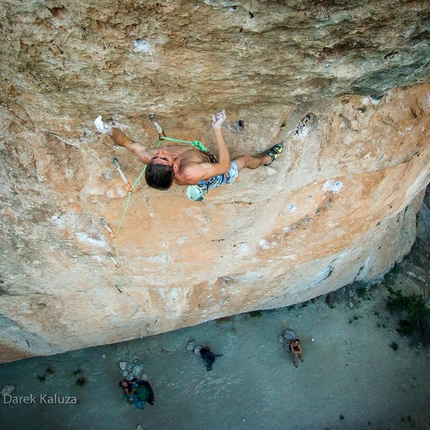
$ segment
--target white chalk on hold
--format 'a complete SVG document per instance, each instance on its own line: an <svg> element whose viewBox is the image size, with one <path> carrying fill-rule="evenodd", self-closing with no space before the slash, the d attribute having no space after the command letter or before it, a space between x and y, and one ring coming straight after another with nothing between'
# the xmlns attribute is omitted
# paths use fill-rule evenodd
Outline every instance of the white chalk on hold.
<svg viewBox="0 0 430 430"><path fill-rule="evenodd" d="M315 339L313 338L310 339L312 340L310 341L315 342Z"/></svg>
<svg viewBox="0 0 430 430"><path fill-rule="evenodd" d="M122 362L124 361L120 362L119 361L119 365L120 369L124 371L126 368L126 364L127 366L126 362Z"/></svg>
<svg viewBox="0 0 430 430"><path fill-rule="evenodd" d="M337 194L341 192L343 188L343 183L340 181L333 180L329 180L325 182L323 186L323 192L329 192L332 194Z"/></svg>
<svg viewBox="0 0 430 430"><path fill-rule="evenodd" d="M152 48L150 44L145 40L141 39L137 39L133 41L134 45L134 50L138 52L142 52L147 54L151 54L152 52Z"/></svg>
<svg viewBox="0 0 430 430"><path fill-rule="evenodd" d="M291 212L295 212L297 208L297 203L293 203L289 204L286 208L287 210Z"/></svg>
<svg viewBox="0 0 430 430"><path fill-rule="evenodd" d="M383 98L383 96L373 95L369 95L369 98L372 104L375 105L379 104Z"/></svg>
<svg viewBox="0 0 430 430"><path fill-rule="evenodd" d="M106 134L111 134L112 132L112 126L103 122L102 120L102 116L100 114L94 121L94 123L97 129L100 133Z"/></svg>

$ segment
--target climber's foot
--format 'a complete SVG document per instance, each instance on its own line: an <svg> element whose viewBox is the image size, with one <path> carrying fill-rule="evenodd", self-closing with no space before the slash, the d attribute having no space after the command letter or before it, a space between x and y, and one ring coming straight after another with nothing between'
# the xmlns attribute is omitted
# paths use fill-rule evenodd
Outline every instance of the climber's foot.
<svg viewBox="0 0 430 430"><path fill-rule="evenodd" d="M283 150L283 143L279 143L270 148L266 155L267 155L271 157L271 161L268 163L263 165L266 166L270 166L275 160L278 157L282 154Z"/></svg>

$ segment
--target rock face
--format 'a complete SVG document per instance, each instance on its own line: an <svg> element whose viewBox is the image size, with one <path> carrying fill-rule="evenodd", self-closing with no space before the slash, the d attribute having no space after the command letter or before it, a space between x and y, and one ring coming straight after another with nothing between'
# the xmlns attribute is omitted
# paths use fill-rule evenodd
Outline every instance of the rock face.
<svg viewBox="0 0 430 430"><path fill-rule="evenodd" d="M35 1L29 2L4 1L0 13L2 67L0 85L1 241L0 293L1 362L155 334L246 311L290 305L333 291L354 281L372 282L408 252L415 239L415 222L430 175L430 100L429 43L430 3L424 2L384 1L313 2L225 1ZM158 135L147 119L148 112L155 112L169 137L201 141L215 151L210 115L224 107L227 113L224 134L233 158L244 153L258 153L283 140L286 151L271 167L243 171L234 184L210 191L204 202L189 202L184 188L175 186L166 193L150 189L141 181L128 200L124 183L110 159L116 156L126 177L132 182L144 167L125 149L113 146L108 136L98 134L92 122L98 114L127 126L126 133L143 144L155 146ZM100 221L102 217L113 231L122 225L116 239Z"/></svg>

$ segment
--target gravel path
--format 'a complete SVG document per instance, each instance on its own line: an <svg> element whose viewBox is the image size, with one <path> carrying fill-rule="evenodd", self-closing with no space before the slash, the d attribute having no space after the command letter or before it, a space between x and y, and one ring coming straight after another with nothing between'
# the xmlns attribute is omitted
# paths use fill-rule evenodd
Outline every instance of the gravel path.
<svg viewBox="0 0 430 430"><path fill-rule="evenodd" d="M209 428L213 430L358 429L430 429L430 358L428 352L410 347L408 341L395 331L396 322L385 306L386 289L378 286L360 298L356 295L335 303L333 309L322 299L292 307L240 315L161 335L102 347L96 347L54 356L29 359L0 366L0 386L15 384L14 399L21 397L21 404L5 402L8 397L0 398L0 426L1 430L52 429L135 429L140 424L144 430L197 430ZM122 377L120 361L146 374L155 392L155 406L145 405L143 412L125 403L118 383ZM293 329L301 340L304 352L304 363L298 361L298 369L293 366L291 355L284 350L277 337L286 328ZM198 345L208 342L214 352L225 354L217 359L211 372L207 372L202 360L185 348L191 339ZM34 399L30 405L22 403L24 397L33 395ZM60 404L61 399L68 399L76 404ZM416 288L405 284L403 278L402 288ZM79 379L87 381L82 385L76 384ZM55 396L53 402L49 405L49 396Z"/></svg>

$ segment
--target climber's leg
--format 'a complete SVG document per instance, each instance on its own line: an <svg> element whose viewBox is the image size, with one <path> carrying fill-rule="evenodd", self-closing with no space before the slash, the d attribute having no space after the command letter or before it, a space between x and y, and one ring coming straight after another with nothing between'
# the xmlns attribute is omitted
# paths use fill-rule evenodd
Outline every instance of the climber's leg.
<svg viewBox="0 0 430 430"><path fill-rule="evenodd" d="M236 162L239 171L245 168L255 169L263 165L268 166L282 153L283 149L283 143L278 143L280 144L275 145L268 150L266 154L254 156L248 155L243 155L236 158L233 160Z"/></svg>

